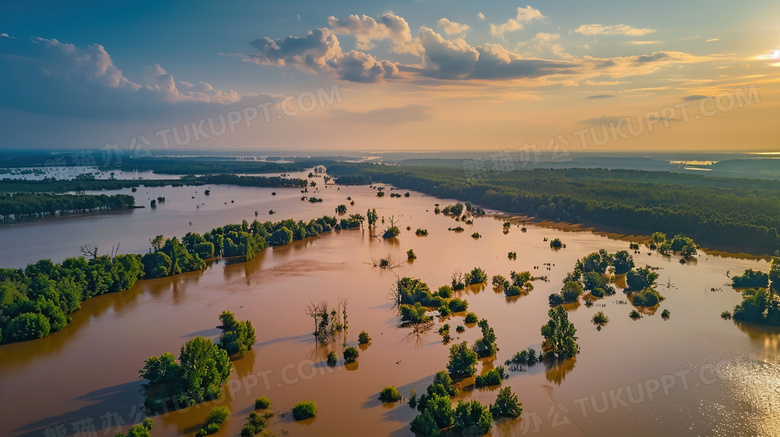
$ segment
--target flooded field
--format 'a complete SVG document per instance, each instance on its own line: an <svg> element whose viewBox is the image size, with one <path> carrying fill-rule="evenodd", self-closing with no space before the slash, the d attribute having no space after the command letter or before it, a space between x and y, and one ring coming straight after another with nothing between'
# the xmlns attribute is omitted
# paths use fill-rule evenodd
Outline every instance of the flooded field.
<svg viewBox="0 0 780 437"><path fill-rule="evenodd" d="M384 405L376 398L383 387L394 384L408 398L411 388L422 394L436 372L445 369L449 348L436 331L444 323L463 325L463 314L456 315L418 336L398 325L398 316L388 296L397 276L419 277L433 289L449 283L452 273L482 267L489 276L527 270L550 281L535 281L530 295L510 299L488 286L456 292L480 318L487 318L496 332L499 351L494 361L480 361L480 374L529 346L540 350L540 327L547 321L548 295L557 291L577 259L602 248L611 252L628 249L628 243L587 232L571 232L529 225L525 233L514 225L506 236L501 232L503 220L487 215L459 234L446 229L463 224L433 212L434 205L455 203L412 192L410 198L377 198L369 187L323 187L308 194L325 199L322 203L302 202L300 190L217 186L141 188L135 194L138 205L162 195L167 201L154 209L26 222L0 227L0 267L20 267L48 256L57 261L76 255L83 243L101 247L101 254L121 241L121 253L144 253L154 235L181 236L190 231L203 232L228 223L257 220L309 219L333 212L350 195L356 204L347 213L362 213L374 207L382 217L394 216L403 232L396 240L381 240L362 230L338 231L266 251L248 263L212 262L205 271L137 283L131 291L104 295L86 301L64 330L39 340L0 346L0 434L19 436L80 435L89 423L99 435L113 435L142 420L142 380L136 375L148 356L177 351L187 339L200 335L217 339L218 314L229 309L241 320L252 320L259 341L247 356L235 362L235 370L218 403L229 406L233 414L217 436L237 436L257 397L265 395L273 401L271 429L275 434L295 436L374 435L410 436L409 423L416 413L404 403ZM780 330L743 325L719 316L741 301L726 275L750 268L768 271L768 262L700 254L696 263L680 264L677 259L644 252L633 256L637 266L659 266L658 290L665 298L658 312L633 321L628 315L632 308L621 291L588 307L582 304L566 307L578 331L581 352L576 359L555 366L539 364L523 372L512 372L503 385L510 385L523 404L523 418L494 425L492 436L713 435L780 435L777 413L780 403ZM349 300L346 346L357 346L357 334L365 329L373 341L361 349L357 365L330 369L324 363L329 350L344 350L344 338L323 346L312 337L312 321L303 312L308 303L327 300L333 308L341 297ZM155 416L153 436L194 435L206 418L210 404ZM314 400L320 408L316 419L295 423L288 411L300 400ZM410 248L419 258L392 270L374 268L372 262L388 255L402 261ZM464 389L456 398L494 402L498 388ZM467 327L464 334L454 334L453 342L477 340L479 327ZM611 321L600 330L589 321L596 311L603 311ZM544 239L558 238L567 246L555 252ZM428 229L427 238L413 235L416 228ZM659 314L664 308L672 314L666 321ZM508 260L508 251L517 251L517 260Z"/></svg>

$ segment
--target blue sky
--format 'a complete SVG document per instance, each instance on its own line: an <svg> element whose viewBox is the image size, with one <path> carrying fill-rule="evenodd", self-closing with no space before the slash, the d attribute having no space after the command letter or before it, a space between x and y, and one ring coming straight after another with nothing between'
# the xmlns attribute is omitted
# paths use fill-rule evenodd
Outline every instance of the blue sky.
<svg viewBox="0 0 780 437"><path fill-rule="evenodd" d="M761 91L762 103L662 132L606 147L665 148L744 150L775 149L779 131L768 125L778 116L777 95L780 37L780 3L771 1L624 2L590 1L501 2L423 1L389 2L243 1L231 2L42 2L4 2L0 8L0 123L2 148L98 148L110 143L124 144L143 134L158 148L163 146L155 132L268 101L276 115L283 98L338 86L340 102L276 122L189 144L186 148L303 149L489 149L517 147L526 141L543 142L554 135L570 135L594 118L629 116L682 102L691 96L710 97L754 85Z"/></svg>

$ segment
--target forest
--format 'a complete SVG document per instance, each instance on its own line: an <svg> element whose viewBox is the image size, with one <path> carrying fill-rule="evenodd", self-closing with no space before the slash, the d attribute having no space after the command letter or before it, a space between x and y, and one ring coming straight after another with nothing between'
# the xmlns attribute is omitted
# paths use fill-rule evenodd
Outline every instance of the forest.
<svg viewBox="0 0 780 437"><path fill-rule="evenodd" d="M68 214L113 210L127 209L135 206L135 198L130 195L119 194L113 195L83 195L61 194L29 194L25 193L11 194L0 194L0 217L5 222L12 218L19 219L34 217L49 216L57 214L63 215Z"/></svg>
<svg viewBox="0 0 780 437"><path fill-rule="evenodd" d="M151 248L147 254L106 255L98 256L97 248L83 251L86 256L68 258L60 264L44 259L23 269L0 269L0 343L22 341L40 338L64 328L71 320L70 314L81 308L81 302L98 295L129 290L137 280L163 277L206 268L205 260L216 257L238 257L247 261L269 246L278 246L340 228L335 217L324 216L307 222L289 219L277 222L244 222L216 228L202 235L190 232L180 239L159 235L150 241Z"/></svg>
<svg viewBox="0 0 780 437"><path fill-rule="evenodd" d="M404 189L413 189L433 196L458 199L507 212L527 214L540 218L644 232L659 231L672 234L684 233L713 248L737 249L759 254L772 254L780 248L780 182L687 175L673 173L629 170L575 169L552 170L542 169L508 172L486 172L484 178L467 180L463 169L389 166L374 164L331 164L328 169L342 183L388 183Z"/></svg>

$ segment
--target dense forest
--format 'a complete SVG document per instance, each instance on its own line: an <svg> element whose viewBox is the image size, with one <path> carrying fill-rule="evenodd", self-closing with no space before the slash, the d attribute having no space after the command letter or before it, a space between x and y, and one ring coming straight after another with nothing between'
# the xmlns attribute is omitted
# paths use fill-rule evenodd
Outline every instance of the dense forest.
<svg viewBox="0 0 780 437"><path fill-rule="evenodd" d="M466 180L463 169L389 166L373 164L331 164L328 169L341 183L354 184L382 182L440 197L462 199L487 207L514 213L530 214L540 218L615 227L640 231L660 231L673 234L683 232L712 247L736 248L762 254L773 253L780 248L780 182L711 177L662 172L592 169L535 170L506 172L486 172L484 179Z"/></svg>
<svg viewBox="0 0 780 437"><path fill-rule="evenodd" d="M278 222L259 222L232 224L217 228L204 234L188 233L181 239L158 236L150 240L151 250L143 255L98 256L96 251L88 257L69 258L58 265L47 259L29 265L24 269L0 269L0 342L5 343L40 338L62 329L71 321L70 314L79 309L82 301L101 294L128 290L140 279L163 277L206 268L205 260L216 256L239 257L248 261L269 246L278 246L340 228L335 217L324 216L307 222L289 219Z"/></svg>
<svg viewBox="0 0 780 437"><path fill-rule="evenodd" d="M0 193L57 193L104 190L115 190L142 186L149 187L196 185L201 183L192 178L157 180L129 180L109 179L79 178L68 180L47 178L40 180L0 179Z"/></svg>
<svg viewBox="0 0 780 437"><path fill-rule="evenodd" d="M209 175L198 177L197 181L207 184L220 184L259 187L298 187L302 188L308 186L308 182L306 179L292 178L286 178L274 176L242 176L231 174L221 174L219 175Z"/></svg>
<svg viewBox="0 0 780 437"><path fill-rule="evenodd" d="M91 212L132 208L135 204L135 198L130 195L119 194L115 195L82 195L60 194L34 194L20 193L18 194L0 194L0 217L4 221L34 217Z"/></svg>

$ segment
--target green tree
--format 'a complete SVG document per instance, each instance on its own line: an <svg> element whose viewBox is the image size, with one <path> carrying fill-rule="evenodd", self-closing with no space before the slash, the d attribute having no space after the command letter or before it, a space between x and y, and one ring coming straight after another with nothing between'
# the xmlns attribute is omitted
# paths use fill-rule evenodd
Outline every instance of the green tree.
<svg viewBox="0 0 780 437"><path fill-rule="evenodd" d="M344 352L343 355L345 362L345 363L349 364L355 362L359 356L359 352L356 348L352 347L348 347Z"/></svg>
<svg viewBox="0 0 780 437"><path fill-rule="evenodd" d="M221 323L222 334L218 345L222 348L231 356L243 357L252 347L257 340L254 328L253 327L251 321L237 321L232 312L226 311L219 315Z"/></svg>
<svg viewBox="0 0 780 437"><path fill-rule="evenodd" d="M479 358L482 358L494 356L498 350L496 343L496 336L493 328L489 326L488 322L485 318L479 321L478 325L481 329L482 333L482 337L475 342L474 350Z"/></svg>
<svg viewBox="0 0 780 437"><path fill-rule="evenodd" d="M495 404L490 406L490 410L494 418L503 418L501 417L516 418L522 414L522 405L518 400L518 396L512 391L510 387L502 387L499 391Z"/></svg>
<svg viewBox="0 0 780 437"><path fill-rule="evenodd" d="M43 314L37 313L23 313L12 319L8 330L11 332L8 334L13 341L24 341L34 339L41 338L49 334L51 328L48 319Z"/></svg>
<svg viewBox="0 0 780 437"><path fill-rule="evenodd" d="M628 251L622 250L615 253L614 256L613 264L615 268L615 274L624 274L633 269L635 265L632 255L628 253Z"/></svg>
<svg viewBox="0 0 780 437"><path fill-rule="evenodd" d="M646 288L651 287L659 276L658 273L654 272L649 266L642 268L637 268L628 272L626 276L626 281L630 290L642 290Z"/></svg>
<svg viewBox="0 0 780 437"><path fill-rule="evenodd" d="M454 412L454 419L453 421L455 430L463 434L479 435L487 433L491 429L493 417L490 411L477 400L473 400L467 403L459 400Z"/></svg>
<svg viewBox="0 0 780 437"><path fill-rule="evenodd" d="M579 351L579 347L577 343L576 329L573 324L569 321L567 312L563 307L559 306L548 310L549 321L541 327L541 333L545 340L544 340L542 347L546 354L560 359L573 358Z"/></svg>
<svg viewBox="0 0 780 437"><path fill-rule="evenodd" d="M417 435L421 436L436 437L440 436L440 430L431 412L432 411L425 410L413 419L410 425L411 431Z"/></svg>
<svg viewBox="0 0 780 437"><path fill-rule="evenodd" d="M440 429L446 428L453 425L454 413L451 402L450 397L446 396L433 395L429 399L427 403L426 411L430 412L431 415L439 428Z"/></svg>
<svg viewBox="0 0 780 437"><path fill-rule="evenodd" d="M478 358L478 354L469 348L468 343L465 341L461 343L453 345L450 348L449 360L447 367L449 374L453 379L461 379L475 375Z"/></svg>

